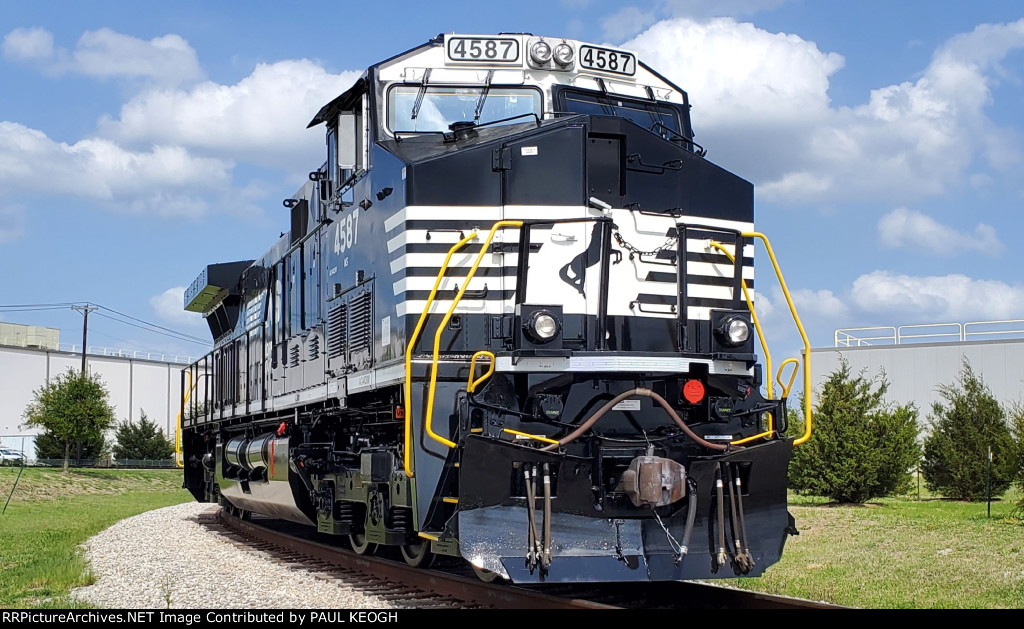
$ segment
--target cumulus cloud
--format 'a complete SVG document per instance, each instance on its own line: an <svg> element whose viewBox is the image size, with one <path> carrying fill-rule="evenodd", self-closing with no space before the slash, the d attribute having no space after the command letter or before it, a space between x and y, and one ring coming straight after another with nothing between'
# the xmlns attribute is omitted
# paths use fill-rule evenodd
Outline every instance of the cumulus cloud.
<svg viewBox="0 0 1024 629"><path fill-rule="evenodd" d="M673 15L699 18L712 17L736 17L749 16L764 11L773 9L784 4L789 0L664 0L663 4Z"/></svg>
<svg viewBox="0 0 1024 629"><path fill-rule="evenodd" d="M661 21L622 45L639 53L645 60L690 93L698 142L710 148L710 158L758 183L758 197L775 201L812 203L841 201L857 195L862 201L885 198L909 199L940 194L975 173L978 163L996 169L1014 168L1022 162L1016 143L986 115L985 108L991 101L991 89L1002 73L999 63L1011 52L1024 47L1024 20L1005 24L988 24L949 40L936 51L917 80L877 88L866 95L865 103L855 107L832 107L828 94L831 77L843 67L845 59L793 34L773 33L727 17L701 21L679 18Z"/></svg>
<svg viewBox="0 0 1024 629"><path fill-rule="evenodd" d="M156 316L163 321L176 326L193 330L199 330L205 327L205 323L202 314L184 311L184 292L187 288L183 286L175 286L149 299L149 303Z"/></svg>
<svg viewBox="0 0 1024 629"><path fill-rule="evenodd" d="M136 145L173 143L224 157L244 155L247 161L264 165L289 167L297 163L316 165L315 156L323 152L323 128L306 130L306 126L321 106L349 87L360 75L356 72L330 73L316 63L306 60L289 60L275 63L258 65L250 75L232 86L205 82L188 89L152 89L141 93L123 106L118 119L104 118L100 124L100 134L124 143Z"/></svg>
<svg viewBox="0 0 1024 629"><path fill-rule="evenodd" d="M885 248L907 248L935 255L950 256L963 252L976 252L988 255L998 255L1004 251L1005 247L998 237L994 228L984 223L978 224L972 233L961 232L940 223L925 214L904 208L899 208L881 217L878 225L879 243Z"/></svg>
<svg viewBox="0 0 1024 629"><path fill-rule="evenodd" d="M6 206L0 205L0 244L13 241L24 235L25 221L24 207L19 205L12 205Z"/></svg>
<svg viewBox="0 0 1024 629"><path fill-rule="evenodd" d="M906 321L959 321L1013 319L1024 315L1024 286L1008 284L1000 281L974 279L961 274L953 274L942 276L911 276L881 271L875 271L858 277L853 284L850 298L857 307L868 314L884 315Z"/></svg>
<svg viewBox="0 0 1024 629"><path fill-rule="evenodd" d="M43 28L20 28L12 31L4 38L3 49L5 57L19 61L37 63L49 74L75 73L104 79L110 78L147 79L162 84L174 85L199 79L203 76L195 50L181 36L170 34L145 40L115 32L108 28L84 32L73 50L55 49L53 35Z"/></svg>
<svg viewBox="0 0 1024 629"><path fill-rule="evenodd" d="M54 54L54 42L52 34L44 28L36 27L32 28L16 28L4 37L1 49L5 58L17 61L29 61L44 60L52 58Z"/></svg>
<svg viewBox="0 0 1024 629"><path fill-rule="evenodd" d="M155 146L147 151L131 152L105 139L86 139L70 144L53 141L42 132L13 122L0 122L0 188L8 193L59 194L85 198L130 211L150 212L162 215L198 215L207 211L209 201L196 196L225 190L230 186L232 163L223 160L192 156L185 149L175 146ZM40 177L39 173L60 173L60 176Z"/></svg>
<svg viewBox="0 0 1024 629"><path fill-rule="evenodd" d="M601 23L605 39L613 41L618 41L635 34L653 23L656 19L654 11L642 11L635 7L624 7L615 13L602 19Z"/></svg>

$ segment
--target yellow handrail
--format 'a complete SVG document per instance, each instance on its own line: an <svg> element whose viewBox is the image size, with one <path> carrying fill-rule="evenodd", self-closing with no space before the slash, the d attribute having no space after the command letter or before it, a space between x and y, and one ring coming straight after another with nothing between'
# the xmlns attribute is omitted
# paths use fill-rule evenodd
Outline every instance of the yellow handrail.
<svg viewBox="0 0 1024 629"><path fill-rule="evenodd" d="M467 393L474 393L477 386L491 376L495 370L495 356L491 351L481 350L472 355L469 373L469 379L467 385ZM475 373L475 362L479 356L485 356L490 358L489 370L482 376L474 381L473 377Z"/></svg>
<svg viewBox="0 0 1024 629"><path fill-rule="evenodd" d="M182 426L183 414L182 410L188 404L192 390L191 383L192 375L190 369L187 373L187 383L183 397L181 407L178 414L176 423L175 446L175 466L180 469L184 467L183 461L182 442Z"/></svg>
<svg viewBox="0 0 1024 629"><path fill-rule="evenodd" d="M782 395L783 398L787 398L791 389L794 380L799 369L799 359L795 358L789 358L780 365L776 378L777 382L783 390ZM794 364L794 368L787 384L783 384L782 379L782 374L786 364Z"/></svg>
<svg viewBox="0 0 1024 629"><path fill-rule="evenodd" d="M193 392L197 387L200 378L206 376L205 372L197 377L194 386L192 382L192 375L191 370L185 373L188 378L186 387L183 393L183 401L177 417L175 440L175 464L180 469L184 467L182 447L182 428L183 414L181 409L185 408L190 400Z"/></svg>
<svg viewBox="0 0 1024 629"><path fill-rule="evenodd" d="M437 365L439 357L441 337L454 311L468 287L494 236L498 230L507 227L522 227L523 221L516 221L503 220L495 223L492 227L465 279L463 284L453 300L448 310L437 328L434 341L431 370L425 421L425 428L428 435L436 441L445 445L450 448L454 448L456 444L452 441L435 433L432 428L432 415L434 399L436 389Z"/></svg>
<svg viewBox="0 0 1024 629"><path fill-rule="evenodd" d="M779 266L769 241L764 234L757 232L741 232L742 236L760 239L764 243L790 310L804 344L804 376L803 380L804 392L805 430L804 434L793 442L796 446L802 444L810 439L812 431L811 393L810 370L810 345L805 331L796 310Z"/></svg>
<svg viewBox="0 0 1024 629"><path fill-rule="evenodd" d="M540 435L536 435L515 430L506 428L502 430L507 433L551 444L559 445L559 441L545 437Z"/></svg>
<svg viewBox="0 0 1024 629"><path fill-rule="evenodd" d="M744 278L742 278L742 269L739 269L740 278L743 294L753 321L763 351L765 355L766 369L769 375L767 382L767 390L769 399L773 399L774 395L771 378L772 369L771 364L771 358L764 335L750 297ZM735 257L720 243L711 239L708 243L710 247L717 249L725 255L735 264Z"/></svg>
<svg viewBox="0 0 1024 629"><path fill-rule="evenodd" d="M420 316L416 326L408 344L405 356L405 405L404 466L407 476L411 478L414 476L411 459L412 450L411 421L412 414L411 409L411 364L412 354L419 336L437 292L452 257L464 245L478 236L475 229L470 235L465 237L450 248L438 274L423 311Z"/></svg>

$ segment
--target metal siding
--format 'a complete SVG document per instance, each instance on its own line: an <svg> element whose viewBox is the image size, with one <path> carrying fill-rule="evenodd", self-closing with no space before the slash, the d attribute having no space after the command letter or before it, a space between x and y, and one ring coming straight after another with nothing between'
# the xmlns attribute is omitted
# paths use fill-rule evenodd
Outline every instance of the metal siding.
<svg viewBox="0 0 1024 629"><path fill-rule="evenodd" d="M839 366L840 355L848 361L852 374L864 370L867 377L878 375L883 370L890 384L887 401L901 404L912 402L919 408L921 420L926 419L934 402L942 401L938 386L946 384L955 384L961 372L964 357L1001 403L1006 404L1024 401L1024 340L1016 341L935 344L910 344L853 348L821 348L812 350L811 377L816 402L823 384Z"/></svg>
<svg viewBox="0 0 1024 629"><path fill-rule="evenodd" d="M166 431L169 437L173 438L181 396L180 372L185 365L89 355L87 360L89 371L99 374L110 392L110 402L115 405L115 416L119 422L129 418L129 398L136 409L131 415L137 421L139 408L145 409L149 418ZM0 372L4 377L0 379L0 443L25 450L30 456L34 456L34 436L41 431L22 427L25 407L33 400L33 391L46 384L48 375L52 378L64 373L70 368L76 371L82 366L80 354L8 347L0 347ZM22 434L32 442L21 448Z"/></svg>

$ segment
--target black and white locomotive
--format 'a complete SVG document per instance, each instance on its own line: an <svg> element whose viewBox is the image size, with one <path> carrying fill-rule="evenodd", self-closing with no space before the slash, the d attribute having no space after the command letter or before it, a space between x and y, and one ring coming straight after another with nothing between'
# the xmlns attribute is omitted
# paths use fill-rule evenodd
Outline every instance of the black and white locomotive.
<svg viewBox="0 0 1024 629"><path fill-rule="evenodd" d="M258 259L208 265L185 293L185 310L203 313L215 340L215 350L185 370L180 442L185 485L199 501L217 502L238 515L257 513L311 525L323 533L345 538L358 554L396 546L410 565L427 566L437 554L464 557L482 578L526 582L659 580L756 576L779 559L795 524L787 509L787 469L795 439L786 435L786 397L793 378L776 393L755 352L756 320L752 299L755 240L752 184L710 162L693 139L687 94L626 50L520 33L493 36L446 34L369 68L353 86L319 110L309 125L326 127L326 160L289 200L290 229Z"/></svg>

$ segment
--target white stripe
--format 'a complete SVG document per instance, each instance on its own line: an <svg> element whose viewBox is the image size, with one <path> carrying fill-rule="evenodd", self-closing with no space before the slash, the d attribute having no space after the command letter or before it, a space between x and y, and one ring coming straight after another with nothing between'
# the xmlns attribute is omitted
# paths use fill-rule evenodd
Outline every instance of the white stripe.
<svg viewBox="0 0 1024 629"><path fill-rule="evenodd" d="M424 291L432 290L437 277L421 276L410 277L406 277L393 283L393 289L396 296L407 291L415 290ZM499 277L474 277L469 284L468 291L483 290L486 286L489 291L505 290L502 286L504 282L511 281L514 288L515 282L514 276L505 280ZM457 284L461 289L466 277L446 276L438 287L439 292L446 291L451 294Z"/></svg>
<svg viewBox="0 0 1024 629"><path fill-rule="evenodd" d="M520 357L514 365L510 356L497 356L495 371L500 372L560 372L567 371L614 372L663 371L681 373L689 372L691 364L707 364L711 374L751 374L752 370L746 368L744 362L734 361L718 361L684 358L637 355L627 356L600 356L574 355L567 358L556 357L548 358Z"/></svg>

